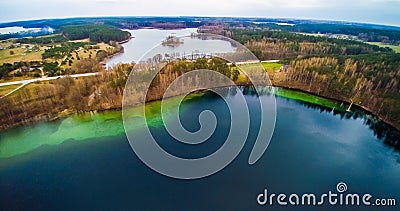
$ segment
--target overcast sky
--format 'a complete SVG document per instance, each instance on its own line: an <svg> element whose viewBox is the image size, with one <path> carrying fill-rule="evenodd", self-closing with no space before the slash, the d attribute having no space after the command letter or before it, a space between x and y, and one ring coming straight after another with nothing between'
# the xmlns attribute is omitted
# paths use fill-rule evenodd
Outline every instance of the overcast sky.
<svg viewBox="0 0 400 211"><path fill-rule="evenodd" d="M279 0L194 0L196 1L188 0L0 0L0 22L32 19L99 16L229 16L252 17L293 18L313 19L338 20L373 23L379 23L400 26L400 0Z"/></svg>

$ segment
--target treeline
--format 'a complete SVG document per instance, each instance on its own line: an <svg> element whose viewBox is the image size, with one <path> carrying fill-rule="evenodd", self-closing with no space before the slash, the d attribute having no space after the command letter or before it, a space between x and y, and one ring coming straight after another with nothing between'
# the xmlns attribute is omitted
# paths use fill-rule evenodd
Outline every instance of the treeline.
<svg viewBox="0 0 400 211"><path fill-rule="evenodd" d="M8 73L15 69L13 65L14 64L7 63L5 63L1 65L0 68L0 79L5 78L9 77L8 76Z"/></svg>
<svg viewBox="0 0 400 211"><path fill-rule="evenodd" d="M353 119L362 118L365 125L369 127L374 133L378 139L382 140L383 143L395 148L396 150L400 150L400 131L396 130L392 127L389 126L383 122L378 120L376 117L372 116L361 110L357 109L353 109L352 112L347 112L343 110L331 108L326 107L315 104L302 101L298 101L298 103L310 108L317 110L321 112L327 112L332 114L335 116L340 116L341 119Z"/></svg>
<svg viewBox="0 0 400 211"><path fill-rule="evenodd" d="M0 65L0 79L8 79L10 75L9 73L13 71L21 68L28 69L36 69L30 75L37 77L41 75L36 73L41 67L45 75L50 76L59 76L67 74L88 73L95 72L99 72L104 69L99 62L103 61L107 57L122 49L116 49L113 51L98 50L93 58L79 58L78 54L71 53L76 49L74 48L82 45L77 45L74 47L70 47L72 46L62 48L60 47L55 47L55 52L50 49L46 50L46 58L62 58L65 56L66 59L60 63L56 61L53 62L44 60L43 61L17 62L12 63L14 64L6 63ZM63 68L60 66L67 63L72 64L74 60L75 66L70 65L68 68ZM65 43L69 45L74 43ZM24 74L28 74L19 72L17 73Z"/></svg>
<svg viewBox="0 0 400 211"><path fill-rule="evenodd" d="M44 59L51 58L60 59L70 54L75 50L79 48L89 44L90 43L80 42L64 42L66 43L62 43L61 46L58 46L47 49L45 51L42 55L43 60Z"/></svg>
<svg viewBox="0 0 400 211"><path fill-rule="evenodd" d="M370 26L351 25L347 24L343 24L317 23L302 23L300 24L296 24L292 26L279 25L275 24L265 24L264 27L273 30L281 30L289 32L313 33L328 34L339 34L352 35L365 42L381 42L389 44L398 45L400 44L400 30L388 29L390 27L382 27L378 28Z"/></svg>
<svg viewBox="0 0 400 211"><path fill-rule="evenodd" d="M34 31L20 32L14 33L0 34L0 40L4 40L14 38L18 38L33 37L47 35L51 34L51 32L45 30L42 30L38 31ZM32 27L35 28L40 28L43 26L39 26L37 27ZM15 26L16 25L11 25L11 27Z"/></svg>
<svg viewBox="0 0 400 211"><path fill-rule="evenodd" d="M144 27L149 27L153 26L157 24L167 23L168 25L172 23L178 25L184 24L185 27L190 28L196 28L203 24L203 22L209 19L212 23L216 21L205 17L200 18L190 17L80 17L78 18L54 19L36 20L20 21L16 22L0 23L0 27L6 27L21 26L25 28L40 28L44 26L48 26L53 28L57 30L66 25L87 25L91 24L102 23L120 28L127 28L134 29Z"/></svg>
<svg viewBox="0 0 400 211"><path fill-rule="evenodd" d="M132 77L135 80L130 83L134 83L134 89L131 93L138 93L134 90L140 90L150 87L146 96L146 100L149 101L162 99L167 88L180 76L193 70L197 70L204 69L213 70L229 78L235 82L238 78L240 73L236 67L231 67L227 65L226 61L219 58L201 58L194 60L188 60L184 59L182 60L172 61L167 64L158 72L153 71L154 64L150 63L140 64L139 70L134 72ZM181 80L177 82L179 89L172 91L173 95L179 95L186 91L192 87L199 84L212 87L221 82L218 77L212 78L208 78L207 74L196 73L195 77L193 75L187 80ZM153 75L151 74L156 74L154 80L149 84L147 84ZM125 81L121 82L125 84Z"/></svg>
<svg viewBox="0 0 400 211"><path fill-rule="evenodd" d="M61 68L58 62L43 62L43 65L42 65L44 73L48 76L59 76L69 74L91 73L96 72L101 72L103 69L99 62L101 58L98 57L98 53L96 58L88 58L80 59L76 61L76 65L73 67L65 68ZM104 51L100 51L98 52L102 52Z"/></svg>
<svg viewBox="0 0 400 211"><path fill-rule="evenodd" d="M111 41L123 41L129 39L130 33L119 29L112 26L100 24L90 24L86 25L69 25L61 27L62 34L66 37L71 40L76 40L89 38L91 42L103 42L107 43Z"/></svg>
<svg viewBox="0 0 400 211"><path fill-rule="evenodd" d="M0 79L8 79L8 76L11 71L24 67L29 68L37 68L42 66L42 62L40 61L32 61L28 62L22 61L20 62L15 62L12 64L8 63L4 63L1 65L0 66Z"/></svg>
<svg viewBox="0 0 400 211"><path fill-rule="evenodd" d="M133 64L123 64L115 67L109 71L103 71L99 76L80 78L76 78L66 77L46 82L30 84L9 96L5 98L0 99L0 129L10 128L30 121L36 121L40 119L46 118L50 119L55 118L62 112L75 113L98 110L98 111L116 108L121 108L122 104L123 89L126 84L118 81L125 81L133 67Z"/></svg>
<svg viewBox="0 0 400 211"><path fill-rule="evenodd" d="M356 41L333 39L322 37L308 36L286 32L261 30L233 30L233 37L249 47L261 60L278 59L287 64L287 69L280 72L272 73L272 80L275 85L303 90L322 96L354 103L365 108L386 121L400 128L400 111L397 107L400 103L400 55L387 48L381 48Z"/></svg>
<svg viewBox="0 0 400 211"><path fill-rule="evenodd" d="M17 43L28 44L38 44L42 45L49 44L60 43L67 42L68 40L67 38L62 35L55 35L53 36L38 37L26 38L21 38L16 40Z"/></svg>
<svg viewBox="0 0 400 211"><path fill-rule="evenodd" d="M163 72L171 72L173 73L178 72L180 75L190 71L195 70L204 69L213 70L222 74L228 77L234 81L238 79L239 73L238 69L236 68L230 68L226 63L226 61L219 58L210 58L212 59L204 58L200 58L193 61L186 60L186 59L175 61L168 63L166 67L163 70Z"/></svg>
<svg viewBox="0 0 400 211"><path fill-rule="evenodd" d="M358 58L341 56L337 57L330 56L324 57L310 57L298 59L291 61L287 72L281 73L275 73L272 77L273 83L276 85L303 90L323 96L354 103L367 109L384 120L392 123L397 126L400 126L400 111L398 108L400 101L400 54L398 60L388 61L385 55L376 54ZM283 76L283 80L278 81L273 79L279 76Z"/></svg>
<svg viewBox="0 0 400 211"><path fill-rule="evenodd" d="M329 38L320 36L310 36L304 35L281 31L261 30L232 30L232 38L244 44L261 60L278 59L286 59L295 58L299 56L314 55L356 55L380 52L394 52L389 48L382 48L377 46L355 41L349 40Z"/></svg>

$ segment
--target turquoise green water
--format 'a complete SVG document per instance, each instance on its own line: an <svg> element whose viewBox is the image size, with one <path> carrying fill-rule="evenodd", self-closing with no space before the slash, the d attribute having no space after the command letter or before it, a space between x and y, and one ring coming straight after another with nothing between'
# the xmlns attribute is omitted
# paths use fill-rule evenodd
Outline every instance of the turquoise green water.
<svg viewBox="0 0 400 211"><path fill-rule="evenodd" d="M330 108L338 109L339 110L344 111L347 109L341 103L324 98L307 93L302 92L298 91L281 88L275 88L275 95L278 96L286 98L293 99L305 102L323 106Z"/></svg>
<svg viewBox="0 0 400 211"><path fill-rule="evenodd" d="M66 141L83 141L92 139L98 137L109 137L119 135L125 133L122 118L122 114L121 110L111 110L103 112L93 112L80 114L76 114L64 119L54 121L50 124L47 122L40 122L35 124L14 129L0 133L0 158L9 158L21 154L27 153L45 145L56 145L61 144ZM275 91L276 96L287 98L335 109L339 111L344 111L346 106L334 101L309 94L297 91L280 88L276 88ZM154 101L146 104L147 121L151 127L163 126L163 122L161 118L160 111L161 101ZM132 108L126 111L138 117L143 117L138 108ZM168 107L175 105L178 98L167 99L165 104L168 111ZM202 94L197 93L186 96L185 100L189 100ZM136 129L139 129L145 126L139 124L131 126ZM167 111L166 117L169 116ZM45 139L42 137L49 137Z"/></svg>
<svg viewBox="0 0 400 211"><path fill-rule="evenodd" d="M1 134L0 151L0 158L6 158L29 152L45 145L57 145L69 140L81 141L100 136L109 136L118 134L123 132L123 126L121 121L120 112L114 111L109 111L101 114L89 113L74 115L65 119L56 121L51 124L45 122L41 122L36 125L19 128L8 131ZM99 125L106 126L110 130L104 130L104 127L99 127Z"/></svg>
<svg viewBox="0 0 400 211"><path fill-rule="evenodd" d="M55 121L50 124L46 122L40 122L36 124L10 130L0 134L0 158L9 158L21 154L27 153L45 145L57 145L69 140L78 141L83 141L98 137L109 137L119 135L125 133L122 118L122 112L119 110L111 110L104 112L93 112L73 115L64 119ZM298 100L305 102L337 109L342 111L347 108L341 105L337 102L329 100L309 94L281 88L276 88L275 92L277 96ZM154 101L146 104L147 121L149 125L155 127L164 125L160 113L160 109L161 101ZM138 108L132 108L126 111L138 117L143 116ZM175 105L177 98L167 99L165 104L168 111L168 107ZM189 100L202 94L197 93L186 96L185 100ZM139 124L137 125L132 125L134 129L139 129L145 127ZM166 117L169 116L167 111ZM49 137L45 139L42 137Z"/></svg>
<svg viewBox="0 0 400 211"><path fill-rule="evenodd" d="M398 207L333 206L261 206L256 202L257 195L267 188L270 193L316 193L318 196L329 191L336 193L336 185L340 182L345 182L348 187L348 193L371 193L374 198L395 198L398 204L400 184L400 155L387 140L378 137L389 136L398 141L393 130L368 115L356 111L346 112L301 101L277 97L277 120L274 134L269 147L259 161L252 166L247 163L259 130L261 107L257 104L258 98L268 98L268 95L257 96L247 89L242 91L249 106L251 125L245 146L233 162L221 171L209 177L191 181L172 179L160 174L147 167L133 152L123 130L121 111L109 111L102 113L77 115L61 120L50 122L44 122L11 130L0 134L1 153L0 164L0 209L13 210L289 210L394 210L398 211ZM206 92L202 97L187 98L181 107L181 122L188 131L196 131L200 128L198 116L207 108L214 113L218 121L215 133L204 143L194 146L179 142L169 135L159 116L159 102L148 103L147 112L147 119L150 123L152 133L161 147L172 154L185 158L198 158L207 156L219 149L230 132L229 109L222 99ZM236 93L227 92L232 100L239 98ZM133 116L140 115L137 109L132 108ZM176 99L169 99L167 105L173 105ZM140 137L144 131L133 131ZM234 106L232 112L239 108Z"/></svg>
<svg viewBox="0 0 400 211"><path fill-rule="evenodd" d="M83 141L92 139L98 137L111 137L125 133L122 118L122 110L111 110L104 112L93 112L73 115L67 118L49 123L47 122L40 122L34 125L21 127L0 133L0 158L9 158L21 154L27 153L45 145L56 145L61 144L66 141ZM155 127L163 125L160 113L160 109L161 101L154 101L146 104L146 115L149 126ZM177 98L170 98L165 101L166 111L166 117L168 118L168 107L175 105ZM143 117L138 107L126 110L134 116ZM131 126L136 129L144 128L139 123ZM200 94L191 94L184 99L188 100Z"/></svg>

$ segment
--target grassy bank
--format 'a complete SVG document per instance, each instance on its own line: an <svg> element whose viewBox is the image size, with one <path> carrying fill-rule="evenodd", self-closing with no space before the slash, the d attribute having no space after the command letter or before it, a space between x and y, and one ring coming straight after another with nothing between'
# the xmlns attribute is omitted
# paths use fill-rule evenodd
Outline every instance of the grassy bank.
<svg viewBox="0 0 400 211"><path fill-rule="evenodd" d="M369 44L374 45L385 48L387 47L390 48L397 53L400 53L400 45L391 45L385 44L378 42L366 42Z"/></svg>
<svg viewBox="0 0 400 211"><path fill-rule="evenodd" d="M322 106L344 111L346 110L341 103L340 103L336 101L321 97L309 93L283 88L277 87L275 90L275 95L281 97L297 100Z"/></svg>

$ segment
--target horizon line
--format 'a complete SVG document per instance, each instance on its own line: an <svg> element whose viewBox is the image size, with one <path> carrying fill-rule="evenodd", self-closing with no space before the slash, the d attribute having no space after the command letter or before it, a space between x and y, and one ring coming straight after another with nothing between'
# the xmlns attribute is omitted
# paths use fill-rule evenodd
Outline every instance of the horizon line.
<svg viewBox="0 0 400 211"><path fill-rule="evenodd" d="M0 24L8 24L26 22L32 21L55 20L55 19L62 20L72 19L87 18L94 18L92 19L99 18L233 18L256 19L263 19L286 20L309 21L313 21L332 22L356 24L366 24L371 25L386 26L400 28L400 24L398 25L384 23L372 22L368 22L354 21L335 19L322 19L314 18L292 17L277 17L255 16L223 16L225 15L217 16L219 15L212 16L192 15L194 16L188 15L141 15L137 16L131 15L106 15L104 16L100 15L95 16L76 16L54 17L50 17L26 19L22 19L10 20L0 21ZM1 29L6 27L0 27Z"/></svg>

